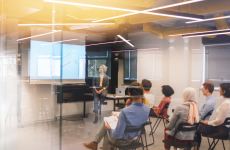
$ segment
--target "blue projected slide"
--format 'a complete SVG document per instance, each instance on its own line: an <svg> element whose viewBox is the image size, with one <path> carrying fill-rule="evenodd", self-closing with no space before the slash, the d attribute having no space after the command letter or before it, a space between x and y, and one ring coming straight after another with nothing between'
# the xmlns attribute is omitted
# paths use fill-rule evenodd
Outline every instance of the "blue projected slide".
<svg viewBox="0 0 230 150"><path fill-rule="evenodd" d="M61 72L62 70L62 79L84 79L85 77L85 46L72 45L68 44L63 44L62 47L62 55L61 52L61 44L59 43L53 43L37 41L32 41L31 39L30 61L30 78L33 79L60 79ZM62 65L61 62L61 57L62 59Z"/></svg>

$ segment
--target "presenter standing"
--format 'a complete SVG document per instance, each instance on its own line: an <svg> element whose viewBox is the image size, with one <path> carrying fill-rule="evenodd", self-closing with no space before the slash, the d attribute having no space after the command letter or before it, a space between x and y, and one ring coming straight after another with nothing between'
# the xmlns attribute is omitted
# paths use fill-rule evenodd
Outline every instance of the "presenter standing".
<svg viewBox="0 0 230 150"><path fill-rule="evenodd" d="M94 107L95 119L93 123L97 123L98 121L98 108L102 106L100 105L103 104L107 95L108 91L109 82L109 78L108 77L105 73L107 70L107 66L103 65L101 65L99 69L100 75L100 77L95 77L93 80L93 87L94 103ZM98 104L99 102L99 97L100 99L100 104Z"/></svg>

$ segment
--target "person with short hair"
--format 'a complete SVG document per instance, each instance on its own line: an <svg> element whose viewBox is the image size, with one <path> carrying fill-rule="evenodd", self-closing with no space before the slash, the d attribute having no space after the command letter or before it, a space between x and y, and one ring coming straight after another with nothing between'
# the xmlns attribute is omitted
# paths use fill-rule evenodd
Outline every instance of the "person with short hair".
<svg viewBox="0 0 230 150"><path fill-rule="evenodd" d="M168 85L163 85L162 88L162 93L163 93L165 97L164 96L160 103L157 107L155 106L154 106L151 108L149 116L155 117L162 117L162 116L160 116L160 114L166 103L171 103L171 97L174 93L174 91L172 87ZM168 108L167 107L163 113L163 118L164 117L167 117L167 112Z"/></svg>
<svg viewBox="0 0 230 150"><path fill-rule="evenodd" d="M143 104L142 100L143 96L143 88L141 84L135 81L136 82L131 83L130 87L128 88L129 96L130 96L132 100L132 104L128 107L122 109L119 115L118 121L117 125L115 129L111 129L110 125L106 124L103 122L98 132L95 137L94 141L89 143L83 143L84 146L89 149L93 150L97 150L98 142L99 144L103 137L104 138L103 145L103 150L109 150L110 148L109 141L113 143L115 143L117 138L118 139L122 139L127 141L116 143L122 145L126 145L130 144L133 140L133 138L141 134L138 132L125 133L126 126L127 127L140 127L145 123L146 123L148 118L149 112L149 107Z"/></svg>
<svg viewBox="0 0 230 150"><path fill-rule="evenodd" d="M151 108L153 107L154 101L154 97L150 92L150 90L152 86L152 84L149 80L143 79L142 82L143 91L144 95L142 99L143 103ZM132 102L131 99L127 99L126 102L126 107L131 105Z"/></svg>
<svg viewBox="0 0 230 150"><path fill-rule="evenodd" d="M150 88L151 90L152 85L151 81L147 80L148 79L143 79L142 82L143 90L145 99L148 100L149 104L149 106L151 109L154 105L154 95L150 93Z"/></svg>
<svg viewBox="0 0 230 150"><path fill-rule="evenodd" d="M224 122L226 118L230 118L230 83L222 83L221 82L219 91L221 96L223 96L224 100L220 106L216 109L217 116L215 120L207 120L203 121L200 125L198 130L198 134L201 135L208 137L215 138L228 138L229 134L229 126L227 126L223 125ZM199 149L201 142L201 138L198 136L197 138L199 147L195 148L198 149Z"/></svg>
<svg viewBox="0 0 230 150"><path fill-rule="evenodd" d="M215 110L216 101L213 95L212 94L214 90L214 86L211 82L207 82L203 84L203 86L202 91L204 96L206 96L206 98L201 107L199 108L200 112L200 119L203 120L209 120L209 119L211 115L207 116L206 115L210 112L210 111ZM204 118L205 116L207 117L205 118Z"/></svg>

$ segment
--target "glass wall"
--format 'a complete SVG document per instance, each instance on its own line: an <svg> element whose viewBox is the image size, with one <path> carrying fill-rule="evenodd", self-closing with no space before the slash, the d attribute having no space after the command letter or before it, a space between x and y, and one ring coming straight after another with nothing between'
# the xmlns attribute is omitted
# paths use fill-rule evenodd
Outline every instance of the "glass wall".
<svg viewBox="0 0 230 150"><path fill-rule="evenodd" d="M111 116L112 111L120 111L126 105L124 101L127 97L120 101L114 100L114 96L127 96L126 87L135 80L141 83L143 79L151 80L152 86L150 93L154 95L154 106L158 105L164 96L161 87L169 84L175 91L167 114L172 115L172 109L183 103L182 92L187 87L192 87L197 91L199 108L205 99L202 93L202 83L208 81L212 82L216 88L213 94L217 101L216 107L220 105L223 100L217 89L220 83L230 81L230 72L228 68L230 61L230 45L204 45L204 41L208 39L212 42L227 40L222 42L229 42L229 36L218 38L218 36L183 38L180 32L195 31L218 29L215 21L196 23L191 25L186 24L187 19L161 16L136 12L128 16L124 16L130 9L145 8L155 8L180 3L181 0L168 1L152 0L116 0L116 5L111 4L113 0L89 0L93 4L97 3L106 5L107 1L114 7L131 6L125 11L109 9L105 7L98 8L90 6L74 4L75 0L0 0L0 150L25 150L29 149L42 150L54 150L85 149L82 143L93 141L105 117ZM230 15L229 8L221 8L225 6L229 6L229 2L222 0L217 1L203 1L192 4L186 4L179 7L167 7L167 12L174 11L180 15L197 14L192 17L203 14L207 19L220 12L226 12L225 17ZM156 144L160 143L163 139L156 138ZM106 95L105 99L101 100L102 92ZM114 18L100 21L109 17ZM228 19L225 25L230 24ZM215 113L211 119L216 118ZM102 146L102 141L98 147Z"/></svg>
<svg viewBox="0 0 230 150"><path fill-rule="evenodd" d="M228 45L219 45L215 46L205 46L206 64L205 63L206 68L205 73L205 81L210 82L211 82L216 86L214 87L219 87L220 83L227 82L229 82L230 80L230 73L229 69L225 69L230 65L230 46Z"/></svg>

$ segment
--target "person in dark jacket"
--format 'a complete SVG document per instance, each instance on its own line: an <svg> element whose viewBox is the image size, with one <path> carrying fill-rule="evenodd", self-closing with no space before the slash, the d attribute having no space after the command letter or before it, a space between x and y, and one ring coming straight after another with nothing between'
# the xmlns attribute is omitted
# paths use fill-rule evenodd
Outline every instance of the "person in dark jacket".
<svg viewBox="0 0 230 150"><path fill-rule="evenodd" d="M101 65L99 69L100 75L100 77L95 77L93 80L93 88L94 102L94 106L95 118L94 123L97 123L98 121L98 107L101 107L101 104L103 104L107 95L108 91L109 83L109 79L107 75L105 73L107 70L107 66L103 65ZM100 97L100 101L99 100ZM98 103L100 102L100 104Z"/></svg>

